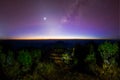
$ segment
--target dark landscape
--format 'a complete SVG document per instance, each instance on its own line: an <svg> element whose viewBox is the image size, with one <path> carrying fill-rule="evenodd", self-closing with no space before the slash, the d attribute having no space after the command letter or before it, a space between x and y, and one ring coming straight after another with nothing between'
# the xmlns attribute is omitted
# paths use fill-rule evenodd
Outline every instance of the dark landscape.
<svg viewBox="0 0 120 80"><path fill-rule="evenodd" d="M120 76L120 41L118 40L94 40L90 39L92 40L0 40L0 76L1 80L119 80Z"/></svg>
<svg viewBox="0 0 120 80"><path fill-rule="evenodd" d="M0 0L0 80L120 80L120 22L119 18L120 14L120 5L119 7L120 0Z"/></svg>

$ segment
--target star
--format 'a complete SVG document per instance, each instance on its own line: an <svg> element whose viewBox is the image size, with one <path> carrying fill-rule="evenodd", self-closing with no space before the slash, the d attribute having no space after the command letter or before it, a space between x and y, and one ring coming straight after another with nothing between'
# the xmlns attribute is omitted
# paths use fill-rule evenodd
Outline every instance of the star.
<svg viewBox="0 0 120 80"><path fill-rule="evenodd" d="M43 17L43 20L46 21L47 19L47 17Z"/></svg>

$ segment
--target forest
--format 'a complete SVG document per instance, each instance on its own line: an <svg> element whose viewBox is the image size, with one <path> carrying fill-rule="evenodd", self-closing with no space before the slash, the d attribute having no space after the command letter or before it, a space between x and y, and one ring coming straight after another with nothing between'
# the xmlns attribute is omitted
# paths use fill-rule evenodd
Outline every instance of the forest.
<svg viewBox="0 0 120 80"><path fill-rule="evenodd" d="M3 44L2 40L1 42L0 40L0 80L119 80L120 76L120 41L116 40L117 41L106 40L98 44L93 41L91 41L85 44L78 43L70 44L69 42L70 47L66 45L64 41L57 41L53 43L55 44L50 44L46 43L46 45L43 44L42 46L38 47L33 47L32 45L19 47L18 48L14 47L11 46L13 45L7 45L7 43ZM17 44L22 44L20 43L14 43ZM23 45L25 45L24 42ZM40 44L35 44L38 45Z"/></svg>

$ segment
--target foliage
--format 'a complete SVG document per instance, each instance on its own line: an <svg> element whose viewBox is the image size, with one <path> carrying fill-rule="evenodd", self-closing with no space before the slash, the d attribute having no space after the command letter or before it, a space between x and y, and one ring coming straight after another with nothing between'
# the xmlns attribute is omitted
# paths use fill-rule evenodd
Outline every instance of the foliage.
<svg viewBox="0 0 120 80"><path fill-rule="evenodd" d="M96 63L96 59L94 54L90 54L86 57L85 61L88 62Z"/></svg>
<svg viewBox="0 0 120 80"><path fill-rule="evenodd" d="M73 58L73 64L76 65L78 64L78 59L77 58Z"/></svg>
<svg viewBox="0 0 120 80"><path fill-rule="evenodd" d="M38 70L40 74L45 75L49 75L55 72L55 65L52 63L39 63L36 69L37 69L37 72Z"/></svg>
<svg viewBox="0 0 120 80"><path fill-rule="evenodd" d="M0 63L2 66L3 68L5 66L6 58L6 53L5 55L2 51L2 47L0 45Z"/></svg>
<svg viewBox="0 0 120 80"><path fill-rule="evenodd" d="M19 52L18 60L23 66L28 67L32 64L32 58L28 51L23 50Z"/></svg>
<svg viewBox="0 0 120 80"><path fill-rule="evenodd" d="M88 66L86 66L90 68L88 68L89 70L89 71L94 73L94 71L96 63L96 58L93 45L89 45L89 53L85 59L84 61L86 62Z"/></svg>
<svg viewBox="0 0 120 80"><path fill-rule="evenodd" d="M41 50L33 50L33 55L32 53L33 58L41 57Z"/></svg>
<svg viewBox="0 0 120 80"><path fill-rule="evenodd" d="M117 65L116 61L116 57L118 53L117 53L119 48L117 43L113 43L113 44L109 42L105 41L107 42L105 42L98 47L98 51L99 51L104 61L103 66L104 67L100 68L99 67L95 69L99 70L96 72L99 72L99 76L105 80L110 80L114 79L115 80L120 80L118 78L119 74L118 76L119 72L119 71L116 65Z"/></svg>
<svg viewBox="0 0 120 80"><path fill-rule="evenodd" d="M33 60L34 58L34 62L37 62L35 63L39 62L39 60L41 57L41 50L33 50L31 55L32 55Z"/></svg>
<svg viewBox="0 0 120 80"><path fill-rule="evenodd" d="M85 59L85 61L95 63L96 61L94 49L92 45L90 45L89 48L89 53Z"/></svg>
<svg viewBox="0 0 120 80"><path fill-rule="evenodd" d="M33 80L31 75L28 75L28 74L24 76L22 80Z"/></svg>
<svg viewBox="0 0 120 80"><path fill-rule="evenodd" d="M68 64L70 63L71 58L69 54L67 53L63 54L62 53L62 58L65 63Z"/></svg>
<svg viewBox="0 0 120 80"><path fill-rule="evenodd" d="M71 53L69 50L67 51L65 53L63 49L56 49L56 52L64 53L65 54L59 55L59 60L63 59L63 61L60 61L64 64L67 64L67 68L66 65L61 67L56 66L54 63L49 62L40 62L40 58L42 57L41 52L41 50L35 49L30 52L27 50L22 50L18 52L18 58L16 61L14 58L14 52L10 51L8 51L8 54L4 54L3 50L2 52L2 47L0 47L0 67L2 64L3 73L4 73L6 77L8 77L13 80L81 80L99 80L99 78L102 80L119 80L120 75L120 69L116 66L112 66L115 65L116 61L115 56L116 56L118 51L118 47L117 43L112 43L105 41L107 42L105 42L99 46L98 45L98 50L100 53L104 61L103 66L104 67L99 67L99 66L94 63L96 63L96 59L93 45L89 45L88 51L89 53L85 59L86 62L89 63L87 68L85 63L85 69L90 70L90 73L94 72L96 74L97 78L89 75L87 74L80 73L79 71L77 72L72 71L74 70L73 68L75 68L78 66L77 68L79 67L78 61L81 58L77 58L77 56L72 56L71 58L71 54L68 54L68 51ZM69 65L70 64L71 66L71 62L73 61L73 65L76 65L76 67L71 68ZM31 69L30 67L32 65L32 61L36 61L34 62L38 64L33 65ZM30 69L30 73L28 70L28 67ZM32 69L33 67L35 69ZM58 60L57 58L56 60ZM113 65L111 65L112 63ZM70 67L71 69L69 69ZM108 63L110 64L107 64ZM24 66L21 66L22 65ZM25 71L27 72L24 72Z"/></svg>
<svg viewBox="0 0 120 80"><path fill-rule="evenodd" d="M14 53L11 51L9 51L7 56L6 59L7 65L9 65L13 64L14 60Z"/></svg>
<svg viewBox="0 0 120 80"><path fill-rule="evenodd" d="M111 62L107 59L111 59L113 56L117 55L118 50L119 48L117 43L112 44L112 43L106 41L98 47L98 51L99 51L105 63L106 62L111 63L112 61ZM113 58L112 60L114 60Z"/></svg>
<svg viewBox="0 0 120 80"><path fill-rule="evenodd" d="M0 45L0 54L2 51L2 47Z"/></svg>
<svg viewBox="0 0 120 80"><path fill-rule="evenodd" d="M2 66L4 66L6 61L6 54L2 53L0 53L0 62Z"/></svg>
<svg viewBox="0 0 120 80"><path fill-rule="evenodd" d="M120 69L114 66L107 64L104 63L103 66L103 68L102 68L98 66L97 65L95 70L97 71L95 71L97 76L102 80L119 80L120 75L119 72L120 74Z"/></svg>
<svg viewBox="0 0 120 80"><path fill-rule="evenodd" d="M32 75L32 80L46 80L37 72L39 71L34 71Z"/></svg>
<svg viewBox="0 0 120 80"><path fill-rule="evenodd" d="M4 72L7 76L11 78L15 78L20 72L19 67L20 66L18 62L16 60L13 65L8 67L6 67L4 68Z"/></svg>

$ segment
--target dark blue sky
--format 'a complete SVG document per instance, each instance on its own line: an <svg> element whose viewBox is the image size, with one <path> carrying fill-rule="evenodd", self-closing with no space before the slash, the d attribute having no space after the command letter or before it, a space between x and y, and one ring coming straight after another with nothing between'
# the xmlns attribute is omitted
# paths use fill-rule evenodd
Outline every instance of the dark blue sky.
<svg viewBox="0 0 120 80"><path fill-rule="evenodd" d="M109 38L116 39L120 38L119 13L119 0L0 0L0 39L43 39L70 38L89 39L94 39Z"/></svg>

